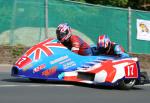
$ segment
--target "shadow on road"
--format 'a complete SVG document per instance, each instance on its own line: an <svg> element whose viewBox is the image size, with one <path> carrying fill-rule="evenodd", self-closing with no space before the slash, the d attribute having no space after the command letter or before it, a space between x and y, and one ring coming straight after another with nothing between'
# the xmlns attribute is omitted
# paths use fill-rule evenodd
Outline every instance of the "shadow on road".
<svg viewBox="0 0 150 103"><path fill-rule="evenodd" d="M44 80L34 81L34 82L28 79L18 78L12 78L10 79L4 79L0 80L1 81L10 82L17 83L30 84L34 84L32 83L36 84L40 84L49 85L49 84L54 85L72 85L80 87L84 87L89 88L97 89L112 90L121 90L116 87L108 86L104 86L89 84L81 83L71 82L57 81L42 81ZM133 88L129 90L143 90L143 88L137 87L133 87ZM121 91L123 91L122 89ZM126 89L125 91L127 91Z"/></svg>

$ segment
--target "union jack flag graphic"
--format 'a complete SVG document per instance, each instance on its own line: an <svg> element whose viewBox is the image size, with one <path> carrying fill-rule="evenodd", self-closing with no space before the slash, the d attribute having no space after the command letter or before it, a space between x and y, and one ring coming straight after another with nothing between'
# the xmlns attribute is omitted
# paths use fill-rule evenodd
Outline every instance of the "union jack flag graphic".
<svg viewBox="0 0 150 103"><path fill-rule="evenodd" d="M25 55L26 56L28 57L33 54L34 55L32 60L39 60L41 56L41 53L43 53L47 56L49 56L55 53L51 50L51 47L63 48L67 48L65 47L60 43L58 43L56 39L48 39L46 40L45 41L35 45L26 52Z"/></svg>

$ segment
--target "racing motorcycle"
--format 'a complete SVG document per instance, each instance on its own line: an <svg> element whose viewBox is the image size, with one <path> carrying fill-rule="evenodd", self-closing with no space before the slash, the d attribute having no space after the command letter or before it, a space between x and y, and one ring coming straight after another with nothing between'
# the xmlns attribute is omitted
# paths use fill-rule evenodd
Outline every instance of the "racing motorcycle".
<svg viewBox="0 0 150 103"><path fill-rule="evenodd" d="M141 77L146 78L142 76L141 75L140 68L138 60L138 58L134 57L126 58L122 58L106 56L100 55L102 56L83 56L73 53L60 43L59 43L57 39L52 39L50 38L33 46L23 55L18 60L13 66L11 71L11 75L17 77L21 77L30 79L32 81L42 80L53 81L66 81L84 83L95 85L110 86L118 87L122 89L130 89L135 85L144 84L144 82L141 82Z"/></svg>

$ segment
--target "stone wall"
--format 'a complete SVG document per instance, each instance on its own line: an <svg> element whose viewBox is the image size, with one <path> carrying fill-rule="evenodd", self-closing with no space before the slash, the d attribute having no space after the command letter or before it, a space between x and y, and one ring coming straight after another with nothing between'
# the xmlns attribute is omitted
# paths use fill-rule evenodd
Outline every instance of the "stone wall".
<svg viewBox="0 0 150 103"><path fill-rule="evenodd" d="M27 47L17 46L0 46L0 64L14 64L17 60L28 48Z"/></svg>

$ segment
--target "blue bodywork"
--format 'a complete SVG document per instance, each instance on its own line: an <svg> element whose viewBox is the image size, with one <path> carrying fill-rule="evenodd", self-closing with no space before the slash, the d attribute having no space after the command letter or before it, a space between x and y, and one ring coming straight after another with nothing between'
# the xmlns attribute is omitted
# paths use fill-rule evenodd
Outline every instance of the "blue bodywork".
<svg viewBox="0 0 150 103"><path fill-rule="evenodd" d="M12 68L12 76L16 76L28 78L42 79L49 80L63 80L65 71L66 72L69 72L78 70L80 68L87 68L94 65L96 63L98 63L102 61L111 60L120 60L121 58L112 57L108 56L83 56L76 54L72 52L62 45L61 44L57 45L58 43L57 39L48 40L45 43L41 44L42 42L34 46L30 49L34 48L30 54L25 53L16 63ZM44 51L43 45L48 48L48 51ZM47 55L46 52L48 52L49 50L50 55ZM25 61L30 58L29 62ZM55 44L54 46L50 44ZM35 59L36 57L37 55L37 59ZM106 82L105 84L107 84Z"/></svg>

